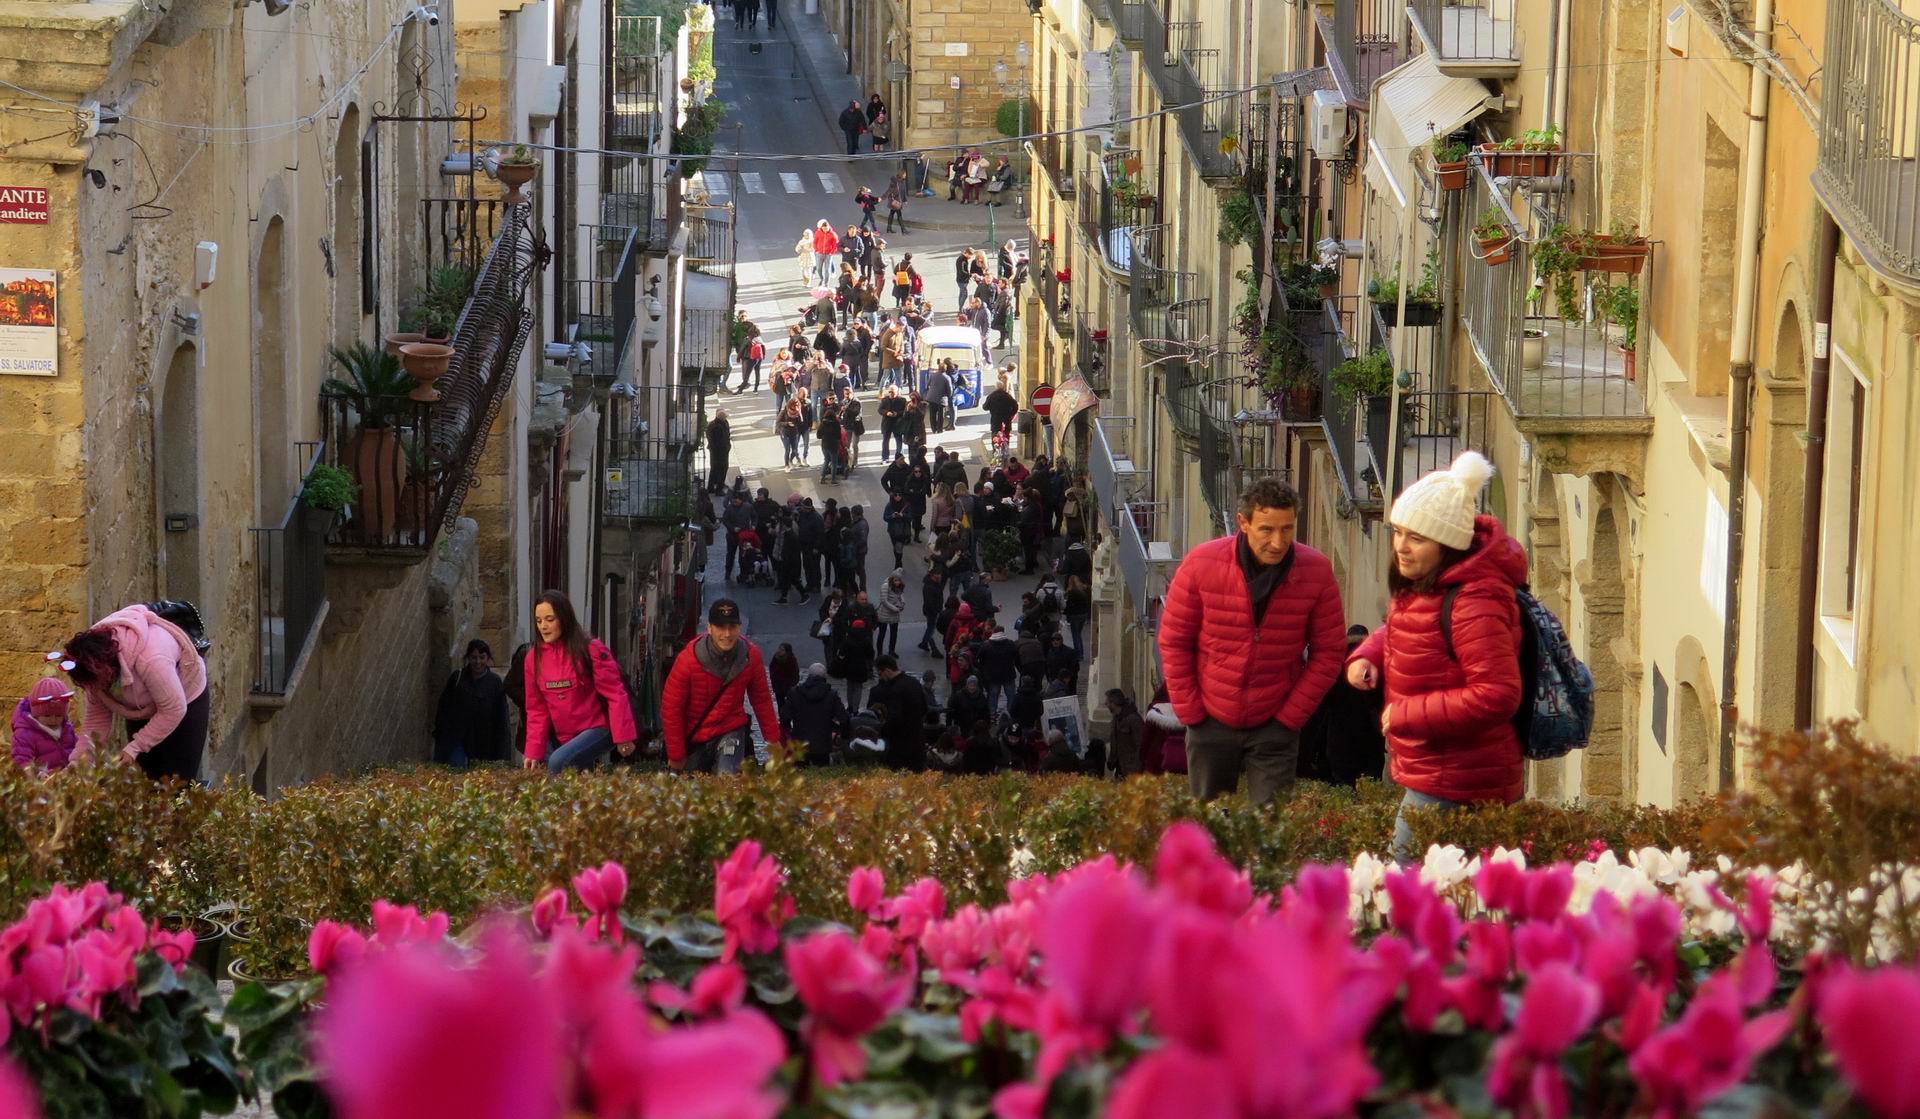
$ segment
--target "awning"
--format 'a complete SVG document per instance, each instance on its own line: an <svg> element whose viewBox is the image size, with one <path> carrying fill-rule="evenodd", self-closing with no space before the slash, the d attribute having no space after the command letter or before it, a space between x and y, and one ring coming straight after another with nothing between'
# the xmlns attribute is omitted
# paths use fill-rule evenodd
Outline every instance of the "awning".
<svg viewBox="0 0 1920 1119"><path fill-rule="evenodd" d="M1085 379L1076 372L1068 376L1056 385L1046 421L1057 430L1064 430L1076 415L1098 404L1098 397Z"/></svg>
<svg viewBox="0 0 1920 1119"><path fill-rule="evenodd" d="M1488 109L1489 88L1479 79L1446 76L1439 72L1431 54L1422 53L1383 76L1374 89L1367 124L1369 134L1366 173L1371 186L1404 210L1418 198L1417 180L1411 165L1412 153L1435 137L1454 133Z"/></svg>

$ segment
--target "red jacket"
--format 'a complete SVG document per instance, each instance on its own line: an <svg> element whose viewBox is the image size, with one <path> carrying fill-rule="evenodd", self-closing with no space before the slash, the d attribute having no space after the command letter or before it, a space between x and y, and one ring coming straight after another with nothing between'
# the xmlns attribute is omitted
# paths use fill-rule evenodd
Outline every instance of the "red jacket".
<svg viewBox="0 0 1920 1119"><path fill-rule="evenodd" d="M680 650L663 686L661 717L662 732L669 761L684 760L689 742L704 742L748 725L747 708L750 702L764 738L771 744L781 741L780 723L761 653L751 641L741 638L746 655L744 668L724 680L700 662L697 649L708 638L703 635ZM693 719L702 719L698 726L689 725Z"/></svg>
<svg viewBox="0 0 1920 1119"><path fill-rule="evenodd" d="M1296 731L1304 726L1337 676L1346 651L1344 618L1331 564L1323 554L1303 544L1293 544L1290 570L1274 589L1259 627L1254 626L1252 600L1236 554L1239 536L1213 539L1190 550L1176 571L1161 614L1158 638L1165 678L1174 711L1184 725L1193 726L1211 718L1236 729L1251 729L1275 720Z"/></svg>
<svg viewBox="0 0 1920 1119"><path fill-rule="evenodd" d="M1523 795L1523 757L1512 719L1519 706L1523 686L1519 662L1521 631L1515 592L1527 579L1525 551L1492 516L1479 515L1468 556L1439 575L1434 593L1395 595L1386 621L1348 659L1368 659L1381 668L1388 720L1390 777L1401 786L1447 800L1515 802ZM1439 624L1445 588L1459 586L1451 612L1452 656Z"/></svg>
<svg viewBox="0 0 1920 1119"><path fill-rule="evenodd" d="M550 725L560 745L589 729L608 727L616 744L638 740L627 692L616 661L602 641L590 639L588 649L592 680L580 680L574 659L562 650L549 649L537 640L528 654L525 671L526 755L536 760L544 757Z"/></svg>
<svg viewBox="0 0 1920 1119"><path fill-rule="evenodd" d="M831 229L816 228L813 233L812 241L814 251L819 254L830 254L838 252L840 244L837 234Z"/></svg>

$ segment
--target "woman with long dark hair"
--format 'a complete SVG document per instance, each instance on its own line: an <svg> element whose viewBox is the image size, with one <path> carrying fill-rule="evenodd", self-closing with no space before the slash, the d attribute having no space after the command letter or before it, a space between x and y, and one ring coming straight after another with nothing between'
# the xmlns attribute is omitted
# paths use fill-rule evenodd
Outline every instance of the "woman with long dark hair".
<svg viewBox="0 0 1920 1119"><path fill-rule="evenodd" d="M527 722L525 768L533 769L544 760L551 774L570 768L592 768L614 748L627 757L636 748L637 730L625 686L615 659L605 645L584 631L567 596L556 590L546 590L536 600L534 621L537 639L527 658L525 691ZM549 725L560 745L550 757L545 756Z"/></svg>
<svg viewBox="0 0 1920 1119"><path fill-rule="evenodd" d="M119 751L122 760L136 763L149 777L197 780L208 734L210 699L207 668L188 634L144 605L134 605L115 612L70 639L61 651L49 655L88 696L81 734L96 749L105 748L115 715L126 719L130 742Z"/></svg>
<svg viewBox="0 0 1920 1119"><path fill-rule="evenodd" d="M1523 794L1523 758L1514 720L1524 691L1519 656L1522 630L1515 590L1527 580L1526 553L1493 516L1476 513L1478 495L1494 471L1491 463L1479 453L1466 452L1447 470L1433 472L1408 487L1394 503L1388 518L1393 530L1389 617L1348 657L1347 680L1357 690L1384 688L1385 706L1380 725L1388 743L1391 779L1405 789L1392 852L1403 864L1414 859L1406 808L1443 812L1475 802L1512 803Z"/></svg>

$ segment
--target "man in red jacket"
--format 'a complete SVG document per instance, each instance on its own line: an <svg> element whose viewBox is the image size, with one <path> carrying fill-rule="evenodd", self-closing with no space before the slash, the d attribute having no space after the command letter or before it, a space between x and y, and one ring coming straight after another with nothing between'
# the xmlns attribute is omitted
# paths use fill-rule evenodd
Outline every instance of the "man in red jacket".
<svg viewBox="0 0 1920 1119"><path fill-rule="evenodd" d="M1244 770L1251 801L1264 805L1294 785L1301 731L1338 675L1346 650L1343 611L1329 559L1295 540L1299 498L1290 486L1276 478L1261 478L1242 491L1235 536L1211 540L1189 551L1177 571L1163 605L1158 637L1167 689L1175 713L1185 727L1191 789L1204 800L1235 791Z"/></svg>
<svg viewBox="0 0 1920 1119"><path fill-rule="evenodd" d="M678 773L689 769L721 774L736 773L750 748L747 732L750 706L768 743L780 741L780 723L762 657L756 646L742 638L740 609L732 599L717 599L709 609L707 633L685 647L677 657L663 687L661 719L669 766Z"/></svg>

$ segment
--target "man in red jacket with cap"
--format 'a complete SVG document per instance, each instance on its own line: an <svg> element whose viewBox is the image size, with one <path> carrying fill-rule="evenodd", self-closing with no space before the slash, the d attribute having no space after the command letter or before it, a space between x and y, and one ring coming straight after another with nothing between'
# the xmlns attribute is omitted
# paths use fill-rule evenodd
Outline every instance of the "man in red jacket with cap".
<svg viewBox="0 0 1920 1119"><path fill-rule="evenodd" d="M707 633L686 646L676 659L663 686L661 720L669 766L678 773L689 769L720 774L737 773L751 746L748 739L749 705L767 743L780 742L780 724L762 655L756 646L742 638L741 612L736 602L722 597L709 608Z"/></svg>
<svg viewBox="0 0 1920 1119"><path fill-rule="evenodd" d="M1340 672L1346 652L1344 617L1330 562L1322 553L1295 541L1299 500L1293 488L1274 477L1249 483L1241 495L1236 535L1201 543L1184 557L1163 604L1158 637L1169 700L1185 729L1191 787L1204 800L1235 791L1244 770L1250 799L1259 806L1293 788L1301 731Z"/></svg>

